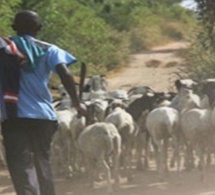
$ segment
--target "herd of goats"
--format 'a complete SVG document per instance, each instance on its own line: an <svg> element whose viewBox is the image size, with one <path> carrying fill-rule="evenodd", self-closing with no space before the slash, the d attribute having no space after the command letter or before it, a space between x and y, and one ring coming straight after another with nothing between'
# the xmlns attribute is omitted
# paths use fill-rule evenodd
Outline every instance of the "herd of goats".
<svg viewBox="0 0 215 195"><path fill-rule="evenodd" d="M120 182L120 178L121 174L125 175L128 179L132 177L132 170L134 166L138 169L150 168L149 159L153 157L155 161L159 179L164 178L170 167L175 167L179 175L183 167L188 170L193 168L198 167L201 179L205 178L205 167L211 164L213 159L212 157L215 150L214 140L215 130L215 110L214 106L215 98L215 79L206 79L200 82L197 82L191 79L179 79L175 81L175 92L156 92L148 86L138 86L134 87L129 90L108 90L108 85L106 78L98 75L90 77L84 87L82 98L82 104L87 108L87 115L81 116L75 109L71 107L72 103L68 95L62 86L57 87L58 98L54 99L53 103L58 117L59 129L55 134L52 145L52 149L51 162L57 174L69 174L82 173L88 175L92 184L102 173L107 181L108 185L108 193L112 193L112 178L114 181L114 185L118 186ZM0 164L4 164L4 153L0 145ZM170 159L170 164L168 167L168 159Z"/></svg>

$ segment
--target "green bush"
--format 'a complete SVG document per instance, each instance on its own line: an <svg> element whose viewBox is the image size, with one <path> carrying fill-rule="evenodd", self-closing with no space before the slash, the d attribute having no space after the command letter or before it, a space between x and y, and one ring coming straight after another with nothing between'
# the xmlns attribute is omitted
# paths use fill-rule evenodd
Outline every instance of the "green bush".
<svg viewBox="0 0 215 195"><path fill-rule="evenodd" d="M215 70L214 66L215 62L215 53L214 51L201 46L200 42L193 44L185 54L184 52L184 56L186 59L186 68L187 72L190 77L195 79L198 80L209 78L214 78L215 76Z"/></svg>
<svg viewBox="0 0 215 195"><path fill-rule="evenodd" d="M40 37L48 41L53 42L68 50L77 57L79 61L83 61L87 63L89 68L88 69L90 74L103 73L120 65L127 61L129 54L128 45L126 37L126 34L120 33L113 29L109 26L100 18L98 18L93 10L76 2L69 2L65 0L60 2L56 2L49 6L49 9L44 10L43 14L45 18L45 28L42 34L40 34ZM76 71L76 68L73 69ZM60 13L64 13L63 15Z"/></svg>
<svg viewBox="0 0 215 195"><path fill-rule="evenodd" d="M145 6L135 8L131 14L130 25L130 32L129 30L130 38L130 47L132 52L137 52L142 50L147 49L158 44L162 44L166 42L177 40L187 39L187 37L193 30L196 24L194 16L190 12L185 10L185 9L178 6L174 6L168 7L163 5L159 5L151 9Z"/></svg>
<svg viewBox="0 0 215 195"><path fill-rule="evenodd" d="M16 9L16 8L20 2L20 0L1 0L0 3L0 36L7 36L14 33L13 32L11 26L11 22L14 16L14 12Z"/></svg>
<svg viewBox="0 0 215 195"><path fill-rule="evenodd" d="M185 31L181 28L183 28L181 23L169 22L168 23L164 22L163 23L162 27L161 25L162 33L163 35L169 39L176 40L182 40L184 38L184 34L183 31Z"/></svg>
<svg viewBox="0 0 215 195"><path fill-rule="evenodd" d="M154 25L155 26L149 26L146 28L135 28L130 31L130 49L133 53L142 51L150 48L155 45L162 43L164 43L164 38L162 34L161 30L158 26Z"/></svg>
<svg viewBox="0 0 215 195"><path fill-rule="evenodd" d="M0 36L12 33L10 26L11 19L16 11L22 9L32 9L38 12L43 19L43 31L40 32L39 37L43 40L56 44L72 53L79 61L84 61L88 66L88 74L102 74L106 72L129 64L129 53L138 52L156 45L164 43L173 40L177 40L185 38L189 32L192 32L195 21L193 13L176 5L180 0L162 0L162 3L155 0L127 0L123 1L109 0L73 0L75 1L65 0L2 0L0 6ZM71 68L76 74L79 70L79 63Z"/></svg>
<svg viewBox="0 0 215 195"><path fill-rule="evenodd" d="M152 10L151 10L147 7L137 7L133 12L131 16L131 21L132 19L130 30L130 47L132 52L138 52L151 47L158 44L166 42L168 40L166 40L168 36L166 36L167 32L163 33L163 27L164 21L163 23L163 18L157 15L153 14Z"/></svg>

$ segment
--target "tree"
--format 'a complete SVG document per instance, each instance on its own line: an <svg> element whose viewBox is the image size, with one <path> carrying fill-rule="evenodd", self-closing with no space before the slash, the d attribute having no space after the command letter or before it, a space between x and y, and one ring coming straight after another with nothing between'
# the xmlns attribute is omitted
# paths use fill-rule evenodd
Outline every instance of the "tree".
<svg viewBox="0 0 215 195"><path fill-rule="evenodd" d="M12 33L12 29L10 28L11 22L12 19L16 10L18 5L19 5L20 1L21 0L0 0L0 36L7 36L7 35Z"/></svg>
<svg viewBox="0 0 215 195"><path fill-rule="evenodd" d="M205 32L206 29L206 34L202 31L199 37L203 40L203 44L208 47L214 47L215 50L215 19L214 21L215 15L215 1L213 0L195 0L198 6L196 7L198 7L197 11L199 19L204 28L203 28Z"/></svg>

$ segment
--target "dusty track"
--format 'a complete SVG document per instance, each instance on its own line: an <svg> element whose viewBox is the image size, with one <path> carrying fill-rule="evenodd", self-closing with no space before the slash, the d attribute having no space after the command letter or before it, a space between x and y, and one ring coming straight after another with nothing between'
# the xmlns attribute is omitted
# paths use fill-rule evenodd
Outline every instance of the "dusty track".
<svg viewBox="0 0 215 195"><path fill-rule="evenodd" d="M167 91L171 85L170 82L173 72L177 71L179 67L183 64L183 60L175 56L175 51L181 48L186 47L186 43L174 43L161 47L154 48L150 51L130 56L132 57L130 66L128 68L124 69L119 72L109 75L108 79L110 84L109 89L128 89L133 86L140 85L147 85L158 91ZM122 176L120 188L116 191L115 195L215 195L215 168L212 166L206 170L206 182L202 183L199 179L198 169L190 172L182 172L180 180L174 170L172 170L164 182L159 182L156 172L154 170L154 161L151 159L150 166L150 170L141 172L135 170L133 171L134 177L133 181L129 183ZM99 182L96 190L90 190L87 186L86 181L82 178L73 177L72 179L56 178L55 182L56 184L57 195L101 195L106 194L106 186L105 182ZM7 171L0 171L0 195L15 195L9 176Z"/></svg>
<svg viewBox="0 0 215 195"><path fill-rule="evenodd" d="M175 55L177 51L181 49L186 47L186 43L182 42L178 42L176 43L171 43L167 45L153 48L152 50L133 55L131 57L131 63L127 68L123 70L118 73L111 75L109 79L109 89L115 89L119 88L124 89L128 89L133 86L141 85L145 85L150 86L155 90L162 91L167 91L172 85L172 80L177 78L173 73L179 70L177 69L183 65L183 60Z"/></svg>

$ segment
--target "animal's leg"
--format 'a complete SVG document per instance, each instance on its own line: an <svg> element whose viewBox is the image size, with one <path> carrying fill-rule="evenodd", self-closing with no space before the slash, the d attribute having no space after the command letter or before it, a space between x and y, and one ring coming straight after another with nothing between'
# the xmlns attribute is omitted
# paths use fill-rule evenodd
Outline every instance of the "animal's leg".
<svg viewBox="0 0 215 195"><path fill-rule="evenodd" d="M152 141L153 149L154 147L155 157L157 170L158 172L160 180L161 178L161 166L160 157L161 153L160 155L161 150L159 153L159 150L161 146L159 145L162 145L158 142Z"/></svg>
<svg viewBox="0 0 215 195"><path fill-rule="evenodd" d="M204 149L202 145L200 144L201 145L199 149L199 156L198 154L199 158L199 163L198 167L200 172L200 180L203 181L205 180L205 169L204 154Z"/></svg>
<svg viewBox="0 0 215 195"><path fill-rule="evenodd" d="M120 140L114 139L113 142L114 146L113 161L113 176L115 181L115 185L117 185L118 186L120 182L119 169L119 161L121 153L121 147L119 147L119 143L117 142Z"/></svg>
<svg viewBox="0 0 215 195"><path fill-rule="evenodd" d="M169 169L168 168L168 162L167 164L168 158L168 138L166 139L164 139L163 144L163 155L161 155L161 163L163 168L161 169L164 170L165 174L168 174Z"/></svg>
<svg viewBox="0 0 215 195"><path fill-rule="evenodd" d="M108 194L112 194L113 192L111 181L111 172L109 167L107 163L104 158L102 158L98 160L99 164L104 171L106 176L106 179L108 183Z"/></svg>

